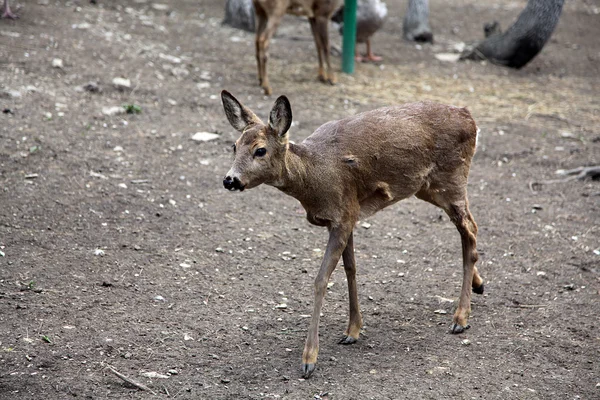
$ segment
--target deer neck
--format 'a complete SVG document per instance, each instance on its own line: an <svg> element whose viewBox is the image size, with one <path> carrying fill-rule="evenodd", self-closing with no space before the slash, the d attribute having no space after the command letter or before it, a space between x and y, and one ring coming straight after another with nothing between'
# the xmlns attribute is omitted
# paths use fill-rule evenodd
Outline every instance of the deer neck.
<svg viewBox="0 0 600 400"><path fill-rule="evenodd" d="M306 192L310 169L313 164L310 152L303 145L289 144L285 157L280 176L272 185L285 193L296 198L301 201L304 193Z"/></svg>

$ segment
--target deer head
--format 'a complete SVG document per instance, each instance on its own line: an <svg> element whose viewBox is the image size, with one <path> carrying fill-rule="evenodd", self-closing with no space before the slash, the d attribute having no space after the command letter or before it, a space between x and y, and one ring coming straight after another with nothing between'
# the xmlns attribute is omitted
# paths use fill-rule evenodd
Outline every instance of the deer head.
<svg viewBox="0 0 600 400"><path fill-rule="evenodd" d="M233 146L234 158L233 164L223 181L224 187L229 190L242 190L252 188L264 183L275 183L280 176L285 167L285 158L288 147L288 140L287 133L292 123L292 113L290 104L286 96L280 96L276 101L270 113L268 123L266 125L249 109L243 105L227 91L222 91L221 95L225 113L231 125L238 131L242 133Z"/></svg>

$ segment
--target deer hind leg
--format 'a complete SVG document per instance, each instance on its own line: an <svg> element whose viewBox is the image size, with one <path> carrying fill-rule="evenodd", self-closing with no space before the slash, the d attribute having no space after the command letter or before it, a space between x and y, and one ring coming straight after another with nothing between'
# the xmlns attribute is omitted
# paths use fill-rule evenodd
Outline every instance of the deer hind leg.
<svg viewBox="0 0 600 400"><path fill-rule="evenodd" d="M358 300L356 278L356 268L353 245L353 234L351 234L342 255L344 266L348 284L349 300L349 320L348 327L344 334L344 337L338 342L341 344L351 344L357 342L362 326L362 317L360 311Z"/></svg>
<svg viewBox="0 0 600 400"><path fill-rule="evenodd" d="M479 274L476 266L474 264L473 269L473 273L472 288L473 292L480 295L484 293L484 284L483 280ZM477 237L478 229L477 225L473 217L468 208L468 200L467 202L467 217L470 230L475 237Z"/></svg>
<svg viewBox="0 0 600 400"><path fill-rule="evenodd" d="M457 202L452 202L445 210L454 224L455 224L461 236L463 259L463 280L458 307L454 315L452 329L452 333L461 333L470 327L467 322L471 309L471 287L477 292L483 292L483 282L476 269L475 264L478 259L478 254L476 248L476 239L477 227L468 207L468 200L465 198Z"/></svg>
<svg viewBox="0 0 600 400"><path fill-rule="evenodd" d="M483 281L479 274L475 264L478 259L478 254L476 248L476 244L477 226L473 217L468 208L468 203L466 191L454 201L449 201L442 197L437 193L432 193L425 191L418 192L416 196L441 208L445 211L457 228L461 236L463 260L463 279L459 303L453 319L452 333L460 333L469 328L467 320L470 313L470 293L471 289L478 294L482 294L484 289Z"/></svg>
<svg viewBox="0 0 600 400"><path fill-rule="evenodd" d="M311 19L311 26L319 57L319 79L332 85L336 83L336 77L331 66L330 59L330 48L328 32L328 25L329 19L325 16L318 16ZM326 74L323 69L323 58L327 68Z"/></svg>

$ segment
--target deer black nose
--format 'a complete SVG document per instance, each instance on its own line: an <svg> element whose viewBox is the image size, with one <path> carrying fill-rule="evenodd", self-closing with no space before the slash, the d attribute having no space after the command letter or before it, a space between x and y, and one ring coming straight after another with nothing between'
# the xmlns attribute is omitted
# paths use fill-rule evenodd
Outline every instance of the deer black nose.
<svg viewBox="0 0 600 400"><path fill-rule="evenodd" d="M243 190L243 186L240 181L237 177L233 178L229 176L228 176L223 180L223 184L225 188L232 191L235 190Z"/></svg>
<svg viewBox="0 0 600 400"><path fill-rule="evenodd" d="M224 180L223 181L223 185L226 189L231 190L233 187L233 180L230 176L226 176Z"/></svg>

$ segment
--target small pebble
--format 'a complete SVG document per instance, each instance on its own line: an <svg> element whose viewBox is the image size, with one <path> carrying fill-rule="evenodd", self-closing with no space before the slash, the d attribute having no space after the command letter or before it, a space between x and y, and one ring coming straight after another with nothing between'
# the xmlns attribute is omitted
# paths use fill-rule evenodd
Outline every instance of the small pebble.
<svg viewBox="0 0 600 400"><path fill-rule="evenodd" d="M201 142L205 142L217 139L220 136L216 134L208 132L196 132L191 138L192 140Z"/></svg>
<svg viewBox="0 0 600 400"><path fill-rule="evenodd" d="M120 106L114 106L110 107L103 107L102 110L102 114L109 116L112 116L126 113L126 109L124 107ZM48 118L49 119L52 117Z"/></svg>
<svg viewBox="0 0 600 400"><path fill-rule="evenodd" d="M140 373L140 375L148 378L155 378L164 379L168 379L168 376L154 371L149 371L151 372L144 372Z"/></svg>
<svg viewBox="0 0 600 400"><path fill-rule="evenodd" d="M127 89L131 87L131 82L129 79L118 77L117 77L113 79L112 82L115 87L119 89Z"/></svg>
<svg viewBox="0 0 600 400"><path fill-rule="evenodd" d="M167 4L165 4L153 3L152 6L153 9L159 11L165 11L169 8Z"/></svg>
<svg viewBox="0 0 600 400"><path fill-rule="evenodd" d="M52 61L52 67L57 68L58 68L62 69L64 65L63 62L63 60L58 58L54 58Z"/></svg>
<svg viewBox="0 0 600 400"><path fill-rule="evenodd" d="M164 60L175 64L179 64L182 62L181 58L174 56L161 53L159 54L159 58L160 58Z"/></svg>
<svg viewBox="0 0 600 400"><path fill-rule="evenodd" d="M86 91L93 93L97 93L100 92L100 89L97 83L95 82L88 82L87 84L83 85L83 89Z"/></svg>

